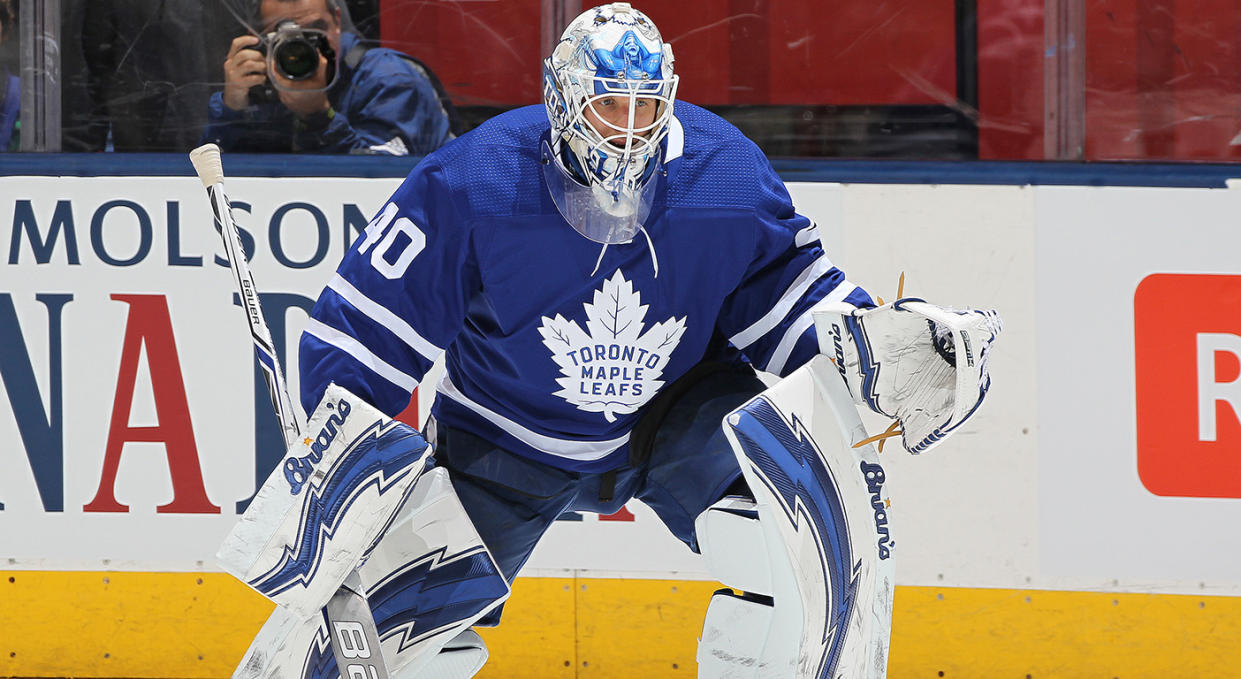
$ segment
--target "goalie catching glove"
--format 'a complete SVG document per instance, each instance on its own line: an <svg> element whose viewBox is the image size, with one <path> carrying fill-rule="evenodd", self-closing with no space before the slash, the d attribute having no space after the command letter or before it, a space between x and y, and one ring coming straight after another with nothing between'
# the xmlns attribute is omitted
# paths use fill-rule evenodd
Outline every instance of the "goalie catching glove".
<svg viewBox="0 0 1241 679"><path fill-rule="evenodd" d="M1003 325L996 311L947 309L913 298L904 298L877 308L859 309L847 304L828 305L814 312L821 352L833 359L856 402L900 422L903 447L914 455L931 449L975 413L991 385L986 363L992 346Z"/></svg>

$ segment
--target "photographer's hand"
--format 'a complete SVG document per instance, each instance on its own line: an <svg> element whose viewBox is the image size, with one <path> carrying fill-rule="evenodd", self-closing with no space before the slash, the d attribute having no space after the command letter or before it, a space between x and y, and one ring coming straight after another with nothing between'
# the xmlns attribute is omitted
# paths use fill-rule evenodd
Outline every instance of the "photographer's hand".
<svg viewBox="0 0 1241 679"><path fill-rule="evenodd" d="M273 74L279 98L286 108L304 121L328 112L331 107L327 94L327 59L320 53L319 58L319 66L314 76L308 79L295 81L284 78L279 73Z"/></svg>
<svg viewBox="0 0 1241 679"><path fill-rule="evenodd" d="M232 41L224 66L225 85L222 95L224 105L236 112L250 106L249 93L250 88L265 83L267 66L265 56L253 48L259 41L259 37L252 35L242 35Z"/></svg>

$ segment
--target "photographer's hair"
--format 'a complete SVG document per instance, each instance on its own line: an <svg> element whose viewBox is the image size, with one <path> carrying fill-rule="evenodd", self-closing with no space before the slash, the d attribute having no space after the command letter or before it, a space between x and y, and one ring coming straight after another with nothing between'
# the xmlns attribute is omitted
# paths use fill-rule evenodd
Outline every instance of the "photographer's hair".
<svg viewBox="0 0 1241 679"><path fill-rule="evenodd" d="M344 32L353 32L354 26L348 8L343 0L323 0L327 9L331 12L339 15L340 28ZM264 23L262 15L262 0L243 0L248 6L248 14L252 31L256 34L264 29ZM279 4L290 4L299 0L273 0Z"/></svg>
<svg viewBox="0 0 1241 679"><path fill-rule="evenodd" d="M341 0L324 0L326 6L328 10L333 11L338 10L345 11ZM254 9L254 17L260 17L261 0L258 0L253 3ZM298 0L275 0L279 3L290 3L295 2Z"/></svg>

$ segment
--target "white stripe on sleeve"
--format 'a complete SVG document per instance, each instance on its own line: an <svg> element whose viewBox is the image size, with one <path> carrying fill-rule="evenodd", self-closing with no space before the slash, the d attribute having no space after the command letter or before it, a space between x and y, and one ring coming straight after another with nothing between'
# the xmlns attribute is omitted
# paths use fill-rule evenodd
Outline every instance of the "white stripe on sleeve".
<svg viewBox="0 0 1241 679"><path fill-rule="evenodd" d="M433 363L445 351L421 336L403 319L383 306L367 297L348 281L337 274L329 282L327 287L335 292L360 312L378 324L388 329L426 360Z"/></svg>
<svg viewBox="0 0 1241 679"><path fill-rule="evenodd" d="M738 349L744 349L775 328L785 317L800 298L801 299L812 284L832 269L833 265L824 253L804 269L771 309L764 316L747 328L728 340Z"/></svg>
<svg viewBox="0 0 1241 679"><path fill-rule="evenodd" d="M798 232L795 236L795 246L799 248L811 243L817 243L820 239L820 233L817 223L811 220L809 225Z"/></svg>
<svg viewBox="0 0 1241 679"><path fill-rule="evenodd" d="M418 380L383 361L355 338L324 324L311 317L304 332L342 351L361 363L376 374L408 392L412 393L417 386Z"/></svg>
<svg viewBox="0 0 1241 679"><path fill-rule="evenodd" d="M775 374L780 374L783 370L794 347L801 336L813 322L812 312L825 305L843 301L857 286L847 281L844 281L794 321L781 339L764 371Z"/></svg>

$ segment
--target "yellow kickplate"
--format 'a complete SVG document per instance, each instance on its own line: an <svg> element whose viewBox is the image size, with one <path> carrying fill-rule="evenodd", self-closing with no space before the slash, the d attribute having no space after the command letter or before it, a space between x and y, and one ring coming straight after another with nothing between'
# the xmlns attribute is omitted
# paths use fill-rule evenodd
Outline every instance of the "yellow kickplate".
<svg viewBox="0 0 1241 679"><path fill-rule="evenodd" d="M1026 679L1170 679L1186 677L1241 678L1241 597L1226 597L1024 590L897 587L889 675L893 679L921 677L956 679Z"/></svg>
<svg viewBox="0 0 1241 679"><path fill-rule="evenodd" d="M160 573L8 571L0 574L0 676L178 678L229 677L255 634L274 606L229 575L217 573Z"/></svg>
<svg viewBox="0 0 1241 679"><path fill-rule="evenodd" d="M520 578L514 583L512 596L505 604L502 627L478 629L488 647L490 659L478 677L482 679L507 679L523 676L536 676L546 679L569 679L576 677L574 636L576 621L574 578Z"/></svg>
<svg viewBox="0 0 1241 679"><path fill-rule="evenodd" d="M897 587L889 675L893 679L1025 679L1135 679L1204 676L1241 679L1241 598L954 588ZM229 576L217 573L200 574L0 571L0 677L124 677L138 679L226 679L272 608L270 603ZM500 628L481 630L492 656L479 679L667 679L696 677L695 644L714 582L569 578L525 578L517 580Z"/></svg>

